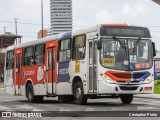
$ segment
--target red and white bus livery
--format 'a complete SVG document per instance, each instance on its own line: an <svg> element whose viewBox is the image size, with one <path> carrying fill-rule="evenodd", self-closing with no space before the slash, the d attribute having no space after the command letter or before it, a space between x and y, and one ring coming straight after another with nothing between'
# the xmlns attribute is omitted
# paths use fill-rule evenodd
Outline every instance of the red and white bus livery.
<svg viewBox="0 0 160 120"><path fill-rule="evenodd" d="M152 42L149 30L145 27L129 26L126 24L102 24L80 30L64 33L17 45L11 46L7 48L5 71L5 88L6 92L15 95L23 95L27 97L30 102L42 102L44 97L54 97L58 96L58 100L67 100L76 101L77 104L86 104L88 98L119 97L124 104L128 104L132 102L133 96L135 94L153 93L154 82L153 69L153 56L155 56L155 44Z"/></svg>

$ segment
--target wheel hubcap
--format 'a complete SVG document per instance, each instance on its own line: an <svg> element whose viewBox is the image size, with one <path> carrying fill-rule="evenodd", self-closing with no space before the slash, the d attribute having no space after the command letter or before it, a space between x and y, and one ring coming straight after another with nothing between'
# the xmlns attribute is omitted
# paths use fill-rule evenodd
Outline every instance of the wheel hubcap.
<svg viewBox="0 0 160 120"><path fill-rule="evenodd" d="M81 90L82 89L78 88L76 90L76 98L81 98Z"/></svg>

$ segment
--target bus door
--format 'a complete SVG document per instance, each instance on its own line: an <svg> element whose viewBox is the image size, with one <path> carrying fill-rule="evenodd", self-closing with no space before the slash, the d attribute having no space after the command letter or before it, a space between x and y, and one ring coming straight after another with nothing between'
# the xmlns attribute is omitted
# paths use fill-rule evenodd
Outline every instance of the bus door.
<svg viewBox="0 0 160 120"><path fill-rule="evenodd" d="M89 92L92 93L96 93L97 91L97 41L94 41L94 39L90 40L89 41Z"/></svg>
<svg viewBox="0 0 160 120"><path fill-rule="evenodd" d="M20 83L21 85L20 78L20 67L21 65L20 60L21 62L20 58L20 54L16 55L15 56L15 67L16 67L15 71L16 75L15 79L15 83L16 87L15 85L16 90L16 94L20 94Z"/></svg>
<svg viewBox="0 0 160 120"><path fill-rule="evenodd" d="M47 93L50 94L55 94L55 85L56 73L57 75L56 70L56 56L55 58L56 54L56 47L51 47L53 48L48 48L47 51L47 72L46 70L47 74L46 72L47 78L47 83L46 81L47 85Z"/></svg>

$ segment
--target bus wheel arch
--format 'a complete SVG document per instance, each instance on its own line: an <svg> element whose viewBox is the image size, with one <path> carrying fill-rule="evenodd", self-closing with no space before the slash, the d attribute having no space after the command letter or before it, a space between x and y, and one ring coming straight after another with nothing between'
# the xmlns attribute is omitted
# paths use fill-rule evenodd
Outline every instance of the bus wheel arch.
<svg viewBox="0 0 160 120"><path fill-rule="evenodd" d="M44 96L35 96L34 93L33 85L31 81L29 81L31 82L27 81L26 86L26 95L27 97L29 102L32 103L39 103L43 102L43 100Z"/></svg>
<svg viewBox="0 0 160 120"><path fill-rule="evenodd" d="M84 90L82 80L79 76L75 76L77 77L74 77L72 85L72 89L74 97L75 100L77 104L83 105L87 103L87 95L84 94Z"/></svg>
<svg viewBox="0 0 160 120"><path fill-rule="evenodd" d="M27 89L28 85L33 83L31 82L33 81L29 80L26 82L25 90L26 96L26 98L28 98Z"/></svg>

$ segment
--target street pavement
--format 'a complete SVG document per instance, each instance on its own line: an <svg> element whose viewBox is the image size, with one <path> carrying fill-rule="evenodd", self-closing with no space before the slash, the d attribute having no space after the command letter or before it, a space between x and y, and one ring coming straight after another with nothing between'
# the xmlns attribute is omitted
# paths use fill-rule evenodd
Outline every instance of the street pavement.
<svg viewBox="0 0 160 120"><path fill-rule="evenodd" d="M32 112L37 111L41 112L50 111L56 111L60 112L67 111L108 111L136 111L134 112L141 111L160 111L160 99L159 95L149 95L152 96L158 96L157 98L145 97L145 95L135 95L133 102L131 104L127 105L122 104L120 99L115 98L113 99L108 98L102 99L89 99L87 105L78 105L74 102L68 102L58 101L57 98L45 98L43 103L29 103L25 97L26 96L14 96L4 93L4 89L1 88L0 91L0 111L28 111ZM67 119L71 120L73 118L69 117L69 119L67 116ZM94 117L93 120L97 120L98 119ZM58 117L54 120L58 119L62 119ZM121 120L121 119L120 117L118 120ZM77 117L80 115L76 115ZM126 119L122 119L122 120L124 120Z"/></svg>
<svg viewBox="0 0 160 120"><path fill-rule="evenodd" d="M135 97L144 98L157 99L159 99L160 101L160 94L139 94L135 95Z"/></svg>

